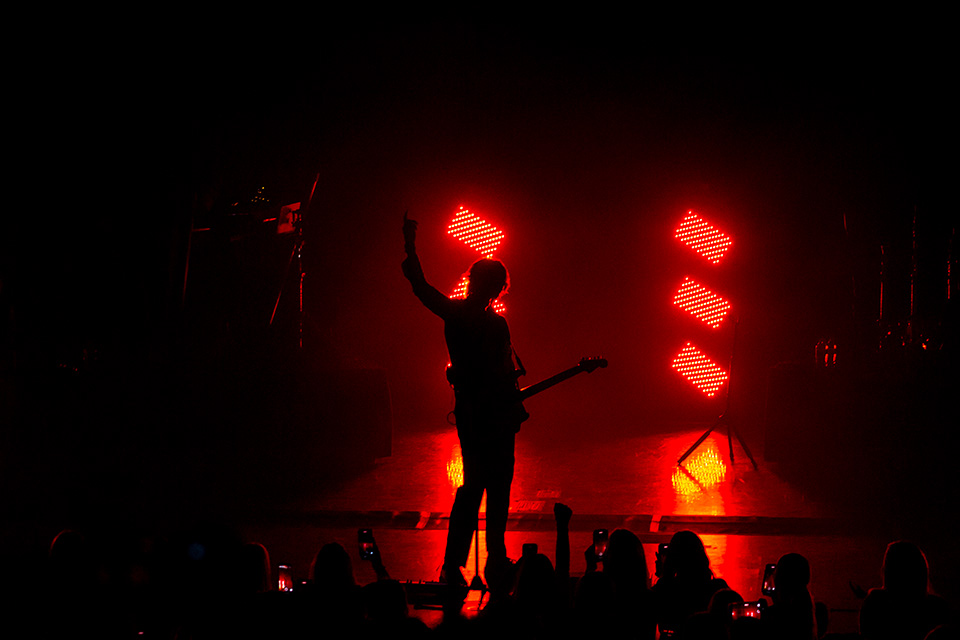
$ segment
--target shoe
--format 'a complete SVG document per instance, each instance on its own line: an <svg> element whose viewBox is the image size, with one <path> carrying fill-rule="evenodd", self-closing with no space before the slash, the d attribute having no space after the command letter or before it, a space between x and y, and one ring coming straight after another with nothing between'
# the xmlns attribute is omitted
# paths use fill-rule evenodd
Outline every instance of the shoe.
<svg viewBox="0 0 960 640"><path fill-rule="evenodd" d="M490 573L495 575L507 573L508 574L517 572L517 562L505 556L500 556L498 557L489 557L484 568L484 574Z"/></svg>
<svg viewBox="0 0 960 640"><path fill-rule="evenodd" d="M510 593L513 589L516 577L517 567L516 563L512 560L504 556L504 557L488 559L484 569L484 575L488 588L492 595L497 594Z"/></svg>
<svg viewBox="0 0 960 640"><path fill-rule="evenodd" d="M445 585L443 600L443 610L449 612L458 611L466 599L469 589L460 567L448 566L444 565L441 570L439 582Z"/></svg>
<svg viewBox="0 0 960 640"><path fill-rule="evenodd" d="M441 568L439 582L454 587L460 587L465 588L468 586L460 567L445 565Z"/></svg>

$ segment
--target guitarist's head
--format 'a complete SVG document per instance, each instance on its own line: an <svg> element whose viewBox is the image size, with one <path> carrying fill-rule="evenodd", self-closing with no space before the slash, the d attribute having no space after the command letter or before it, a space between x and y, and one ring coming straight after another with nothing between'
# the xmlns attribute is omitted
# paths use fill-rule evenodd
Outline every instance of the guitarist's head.
<svg viewBox="0 0 960 640"><path fill-rule="evenodd" d="M509 286L509 276L505 267L499 260L485 258L479 260L472 265L468 273L467 298L482 300L488 305L498 298Z"/></svg>

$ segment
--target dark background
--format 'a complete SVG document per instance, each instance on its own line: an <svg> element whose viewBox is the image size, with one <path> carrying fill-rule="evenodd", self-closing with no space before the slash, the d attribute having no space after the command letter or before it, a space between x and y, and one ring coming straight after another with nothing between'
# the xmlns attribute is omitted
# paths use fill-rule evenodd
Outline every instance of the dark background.
<svg viewBox="0 0 960 640"><path fill-rule="evenodd" d="M761 451L771 425L770 371L789 362L810 370L817 341L836 340L845 379L854 401L834 397L831 433L858 424L835 457L848 457L882 419L858 413L877 393L899 407L895 427L881 430L889 443L927 428L926 445L935 450L954 414L946 413L956 359L955 312L946 306L946 271L956 219L949 156L955 137L949 86L953 71L932 25L906 22L894 29L856 24L810 32L688 41L608 23L493 25L439 23L328 27L306 49L276 53L269 47L189 46L186 56L171 42L141 56L130 72L118 73L119 52L68 60L46 79L32 145L24 152L34 209L10 223L3 278L5 438L2 457L10 496L25 515L44 503L47 518L95 505L104 513L152 512L159 503L172 513L230 500L221 490L241 475L266 503L283 500L271 483L278 459L311 482L342 461L370 462L343 426L367 420L369 405L387 403L394 430L442 426L453 399L441 376L446 357L440 322L420 306L400 273L402 212L420 221L420 252L429 281L450 290L476 256L446 234L445 227L461 204L506 231L498 256L511 269L512 289L505 302L514 342L534 382L591 355L604 355L611 367L527 403L533 417L525 428L575 442L711 421L723 408L723 397L708 400L669 368L674 354L690 339L726 369L733 339L732 322L713 332L671 306L672 295L686 274L731 300L739 324L732 404L742 434ZM317 173L316 193L304 217L304 348L296 350L296 261L286 268L295 239L262 222L281 204L306 200ZM885 246L885 318L892 324L908 321L913 216L918 241L915 322L930 343L878 353L881 246ZM722 264L711 267L673 239L673 230L690 208L734 238ZM271 203L259 210L249 202L259 187ZM281 289L277 319L268 322Z"/></svg>

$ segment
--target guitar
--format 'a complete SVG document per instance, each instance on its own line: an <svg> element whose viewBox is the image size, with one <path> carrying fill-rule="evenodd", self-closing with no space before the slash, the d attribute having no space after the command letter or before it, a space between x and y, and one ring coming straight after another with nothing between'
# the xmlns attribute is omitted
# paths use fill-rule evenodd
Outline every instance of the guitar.
<svg viewBox="0 0 960 640"><path fill-rule="evenodd" d="M603 368L607 367L608 363L606 359L599 357L591 357L589 358L583 358L574 366L535 384L519 389L519 399L521 402L555 385L583 372L590 373L594 371L598 368Z"/></svg>
<svg viewBox="0 0 960 640"><path fill-rule="evenodd" d="M525 422L530 416L523 407L523 401L555 385L583 372L591 373L598 368L605 368L608 364L606 359L599 357L583 358L574 366L537 383L516 390L516 395L509 401L518 424L517 428L519 431L519 423ZM454 376L452 367L448 365L446 369L446 375L449 383L454 387Z"/></svg>

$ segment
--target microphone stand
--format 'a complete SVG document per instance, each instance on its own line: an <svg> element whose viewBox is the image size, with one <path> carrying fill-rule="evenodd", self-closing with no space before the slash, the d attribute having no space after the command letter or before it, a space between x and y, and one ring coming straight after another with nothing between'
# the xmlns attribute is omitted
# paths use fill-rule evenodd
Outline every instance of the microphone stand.
<svg viewBox="0 0 960 640"><path fill-rule="evenodd" d="M303 269L302 254L304 244L303 225L304 215L309 208L319 179L319 173L317 173L305 207L300 210L296 224L296 240L288 258L280 288L273 309L268 326L272 326L277 313L278 307L288 280L288 275L295 256L297 260L299 276L298 289L298 348L302 350L303 346L303 285L305 273Z"/></svg>

